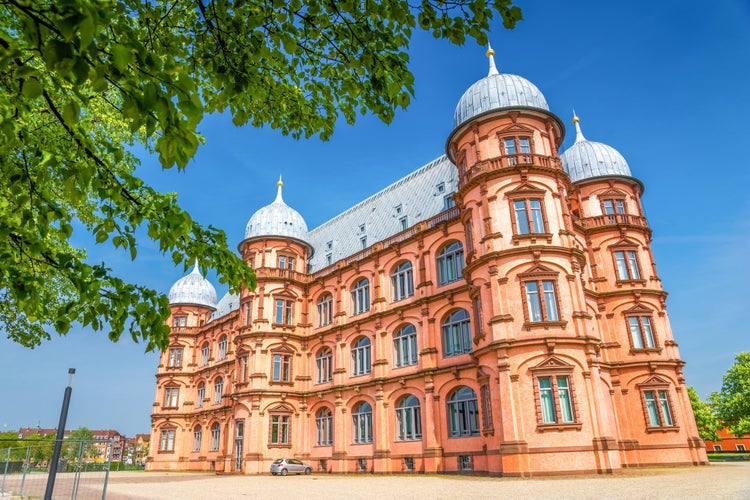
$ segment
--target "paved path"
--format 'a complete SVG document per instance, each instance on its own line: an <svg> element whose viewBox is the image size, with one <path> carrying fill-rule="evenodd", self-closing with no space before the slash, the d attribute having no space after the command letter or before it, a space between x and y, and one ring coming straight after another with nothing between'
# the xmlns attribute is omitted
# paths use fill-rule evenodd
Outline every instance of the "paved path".
<svg viewBox="0 0 750 500"><path fill-rule="evenodd" d="M750 500L750 462L735 463L714 463L709 466L695 467L632 469L614 475L527 479L431 475L340 475L314 474L310 476L275 477L268 475L253 476L209 475L200 473L128 472L115 472L111 474L107 492L107 500L231 500L250 499L289 500L306 499L327 500L344 499L348 500L465 499L597 499L746 499Z"/></svg>

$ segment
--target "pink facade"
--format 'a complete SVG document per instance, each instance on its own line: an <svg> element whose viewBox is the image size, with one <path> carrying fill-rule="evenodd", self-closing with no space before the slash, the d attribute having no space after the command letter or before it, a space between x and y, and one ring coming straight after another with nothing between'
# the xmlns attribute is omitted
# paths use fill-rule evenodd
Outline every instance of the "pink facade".
<svg viewBox="0 0 750 500"><path fill-rule="evenodd" d="M650 248L651 234L641 204L642 184L626 174L598 175L572 181L558 154L565 130L560 120L543 106L500 105L459 122L447 141L447 156L456 167L455 205L323 268L307 272L312 252L326 252L298 238L273 235L247 237L238 248L243 257L256 271L259 283L254 291L242 289L234 309L216 319L210 304L173 303L171 343L158 367L148 470L210 470L266 473L275 458L296 457L326 472L484 472L495 475L524 476L589 472L608 473L627 467L707 463L704 445L697 432L682 373L682 364L668 321L663 290Z"/></svg>

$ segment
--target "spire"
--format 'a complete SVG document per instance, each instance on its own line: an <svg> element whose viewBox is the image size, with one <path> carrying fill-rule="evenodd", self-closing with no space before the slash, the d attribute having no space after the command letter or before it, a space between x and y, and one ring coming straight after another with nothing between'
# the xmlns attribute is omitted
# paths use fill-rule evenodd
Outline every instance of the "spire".
<svg viewBox="0 0 750 500"><path fill-rule="evenodd" d="M488 41L488 48L486 54L489 59L489 71L488 76L494 75L498 75L499 73L496 67L494 57L495 51L491 47L490 43Z"/></svg>
<svg viewBox="0 0 750 500"><path fill-rule="evenodd" d="M575 143L583 142L587 139L583 136L579 122L581 122L579 118L576 114L574 108L573 110L573 117L572 121L575 125L576 131L576 138Z"/></svg>
<svg viewBox="0 0 750 500"><path fill-rule="evenodd" d="M196 256L194 267L191 273L192 274L197 274L201 276L202 278L202 275L200 271L199 266L198 258Z"/></svg>
<svg viewBox="0 0 750 500"><path fill-rule="evenodd" d="M274 204L278 202L283 203L282 193L282 189L283 183L281 175L280 174L279 180L277 183L278 189L276 199L274 200Z"/></svg>

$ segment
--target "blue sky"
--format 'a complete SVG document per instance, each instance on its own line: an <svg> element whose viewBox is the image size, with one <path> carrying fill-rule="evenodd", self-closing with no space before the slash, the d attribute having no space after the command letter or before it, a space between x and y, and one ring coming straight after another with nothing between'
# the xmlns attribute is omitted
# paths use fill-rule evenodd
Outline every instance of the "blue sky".
<svg viewBox="0 0 750 500"><path fill-rule="evenodd" d="M519 74L533 82L568 128L564 149L572 144L575 134L570 121L574 107L587 139L607 143L623 153L634 175L645 183L644 208L654 233L652 246L659 275L669 295L667 302L672 328L682 356L688 385L694 386L702 396L720 388L722 375L731 366L735 352L750 350L750 337L744 315L750 271L746 254L750 246L750 157L747 153L750 114L750 4L740 0L721 0L709 3L674 0L636 2L519 2L526 18L511 32L496 23L490 35L499 72ZM227 116L210 116L199 126L208 141L184 172L160 171L157 160L144 157L140 174L161 190L178 192L180 201L200 222L224 228L231 245L239 243L251 213L274 200L278 175L284 175L284 200L302 214L311 229L443 153L456 103L466 88L488 73L484 49L472 43L459 48L420 32L411 43L411 67L416 79L416 95L408 111L399 113L390 126L365 116L353 126L340 125L329 142L296 141L267 129L235 128ZM125 338L115 345L104 334L78 330L31 350L15 345L0 334L0 368L6 379L0 411L0 430L31 426L56 426L69 366L77 369L67 427L112 428L128 435L149 432L157 356ZM143 240L136 263L105 245L87 248L93 260L104 260L122 276L165 292L185 273ZM226 291L210 276L220 296Z"/></svg>

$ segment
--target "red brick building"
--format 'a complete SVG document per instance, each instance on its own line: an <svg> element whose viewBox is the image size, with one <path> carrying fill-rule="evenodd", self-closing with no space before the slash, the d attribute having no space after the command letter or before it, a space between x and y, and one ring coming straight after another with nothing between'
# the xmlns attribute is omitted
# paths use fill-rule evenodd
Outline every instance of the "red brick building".
<svg viewBox="0 0 750 500"><path fill-rule="evenodd" d="M718 432L720 439L717 441L705 440L707 451L724 452L745 452L750 451L750 434L741 436L735 435L730 433L728 428L724 428Z"/></svg>

